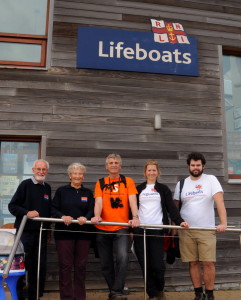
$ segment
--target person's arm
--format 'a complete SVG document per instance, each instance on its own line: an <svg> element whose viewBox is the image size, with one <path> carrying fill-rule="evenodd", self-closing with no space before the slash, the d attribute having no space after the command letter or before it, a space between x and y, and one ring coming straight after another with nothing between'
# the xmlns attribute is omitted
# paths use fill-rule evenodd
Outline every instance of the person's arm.
<svg viewBox="0 0 241 300"><path fill-rule="evenodd" d="M24 208L24 201L26 197L26 193L27 185L25 181L23 181L18 187L11 200L9 204L8 205L9 212L13 215L17 217L22 217L25 215L27 215L29 217L36 217L36 211L29 211L25 206ZM33 212L33 216L31 213Z"/></svg>
<svg viewBox="0 0 241 300"><path fill-rule="evenodd" d="M173 201L179 212L180 212L180 180L176 185L173 198ZM173 229L171 230L172 234L173 235L177 235L177 229ZM176 225L174 221L171 221L172 226L173 225Z"/></svg>
<svg viewBox="0 0 241 300"><path fill-rule="evenodd" d="M180 202L180 201L175 199L173 200L175 205L179 210Z"/></svg>
<svg viewBox="0 0 241 300"><path fill-rule="evenodd" d="M102 197L96 197L95 200L94 215L95 216L91 218L91 222L96 223L101 222L102 220L101 216L102 210Z"/></svg>
<svg viewBox="0 0 241 300"><path fill-rule="evenodd" d="M62 189L61 187L57 189L53 199L51 203L51 216L54 218L61 218L65 215L64 214L61 210L61 198L62 200L61 193L61 189Z"/></svg>
<svg viewBox="0 0 241 300"><path fill-rule="evenodd" d="M94 199L92 191L89 190L88 201L88 209L85 214L85 215L78 217L77 219L80 225L82 225L87 222L86 221L91 219L94 215Z"/></svg>
<svg viewBox="0 0 241 300"><path fill-rule="evenodd" d="M173 198L174 203L180 212L180 180L176 185Z"/></svg>
<svg viewBox="0 0 241 300"><path fill-rule="evenodd" d="M88 200L89 202L88 210L85 215L85 217L88 221L89 220L94 216L94 210L95 202L92 191L89 190Z"/></svg>
<svg viewBox="0 0 241 300"><path fill-rule="evenodd" d="M185 222L181 217L179 210L174 202L171 191L167 186L163 185L162 184L162 188L161 197L164 203L166 209L172 221L173 222L177 225L179 225L183 222Z"/></svg>
<svg viewBox="0 0 241 300"><path fill-rule="evenodd" d="M129 197L129 202L132 214L132 220L129 221L129 224L133 227L137 227L141 224L140 223L139 219L138 214L137 199L135 194L127 196Z"/></svg>
<svg viewBox="0 0 241 300"><path fill-rule="evenodd" d="M224 201L223 192L219 192L213 195L214 202L215 201L219 218L220 222L220 223L217 227L217 232L225 232L225 231L227 227L227 216L226 209L224 203Z"/></svg>
<svg viewBox="0 0 241 300"><path fill-rule="evenodd" d="M68 226L72 223L73 217L65 215L60 209L61 209L61 204L63 197L63 192L62 194L63 188L61 187L59 188L58 188L52 201L51 210L51 215L55 218L59 218L63 220L64 221L63 223Z"/></svg>
<svg viewBox="0 0 241 300"><path fill-rule="evenodd" d="M182 219L180 215L179 207L180 205L180 201L178 200L173 199L172 196L171 192L168 187L165 194L166 206L168 207L168 211L171 218L171 225L178 225L182 227L189 228L189 224ZM178 235L177 234L177 229L171 229L170 234L172 236Z"/></svg>

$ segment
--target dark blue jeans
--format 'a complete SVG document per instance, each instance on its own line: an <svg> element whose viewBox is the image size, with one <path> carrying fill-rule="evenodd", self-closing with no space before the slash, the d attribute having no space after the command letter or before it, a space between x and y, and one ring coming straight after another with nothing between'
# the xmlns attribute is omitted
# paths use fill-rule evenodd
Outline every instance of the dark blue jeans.
<svg viewBox="0 0 241 300"><path fill-rule="evenodd" d="M124 288L129 257L129 247L130 241L129 230L124 228L117 231L106 231L98 230L97 239L96 237L97 244L100 260L101 265L102 273L106 281L110 291L111 292L122 294Z"/></svg>
<svg viewBox="0 0 241 300"><path fill-rule="evenodd" d="M146 253L147 257L146 258L147 268L146 272L147 276L146 287L147 285L147 293L149 297L153 297L158 296L159 292L163 291L165 283L164 274L165 274L164 251L163 246L164 243L163 230L159 230L147 229L146 232ZM144 230L141 228L134 228L134 249L144 275L144 237L143 239Z"/></svg>
<svg viewBox="0 0 241 300"><path fill-rule="evenodd" d="M21 238L21 242L23 243L25 254L25 267L28 272L28 300L36 300L37 292L37 275L38 259L39 237L39 231L23 231ZM47 250L47 231L42 231L41 253L40 260L39 265L40 263L39 286L39 297L43 296L46 274ZM23 278L20 278L18 285L20 295L23 288ZM19 298L21 299L21 295Z"/></svg>

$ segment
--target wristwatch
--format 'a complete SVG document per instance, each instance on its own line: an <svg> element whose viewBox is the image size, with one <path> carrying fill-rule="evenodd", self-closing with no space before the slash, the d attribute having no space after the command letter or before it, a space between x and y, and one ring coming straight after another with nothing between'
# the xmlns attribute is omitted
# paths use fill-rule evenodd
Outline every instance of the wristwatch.
<svg viewBox="0 0 241 300"><path fill-rule="evenodd" d="M138 215L134 215L133 218L135 218L139 219L139 216Z"/></svg>

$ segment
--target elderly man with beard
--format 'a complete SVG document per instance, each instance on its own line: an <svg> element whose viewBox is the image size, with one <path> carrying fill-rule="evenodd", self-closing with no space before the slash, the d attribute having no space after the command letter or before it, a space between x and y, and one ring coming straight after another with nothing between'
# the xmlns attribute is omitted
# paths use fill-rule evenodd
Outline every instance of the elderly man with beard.
<svg viewBox="0 0 241 300"><path fill-rule="evenodd" d="M189 262L189 270L191 279L194 287L195 295L194 300L199 300L203 299L214 300L213 289L214 289L215 275L216 247L216 232L223 232L227 229L227 220L226 211L224 203L223 192L221 185L216 177L212 175L203 174L206 162L205 158L201 153L193 152L188 155L187 160L190 175L185 180L180 194L180 181L176 187L174 197L177 206L181 207L180 212L182 218L189 223L190 227L211 228L217 229L215 230L183 230L179 231L181 257L183 262ZM215 228L215 218L214 203L216 203L220 224ZM202 282L204 282L205 288L205 295L203 292ZM203 267L203 274L201 270L201 262Z"/></svg>
<svg viewBox="0 0 241 300"><path fill-rule="evenodd" d="M25 180L21 182L11 200L9 204L9 210L12 215L16 216L15 227L17 231L25 214L28 218L41 217L50 217L51 209L51 186L44 181L49 169L49 163L44 160L40 159L34 162L32 170L33 172L33 177ZM28 219L21 238L24 247L25 255L25 266L28 273L28 300L36 300L37 292L37 273L38 259L39 237L40 222L38 222ZM39 297L43 296L46 273L46 266L47 246L48 232L43 230L41 246L40 268L39 289ZM25 299L23 292L23 280L21 277L18 287L18 294L20 300ZM44 223L45 228L49 225Z"/></svg>

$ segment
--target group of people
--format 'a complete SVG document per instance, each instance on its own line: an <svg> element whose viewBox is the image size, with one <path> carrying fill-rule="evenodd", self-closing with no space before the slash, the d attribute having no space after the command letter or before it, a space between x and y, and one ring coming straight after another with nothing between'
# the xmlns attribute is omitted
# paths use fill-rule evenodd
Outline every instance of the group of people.
<svg viewBox="0 0 241 300"><path fill-rule="evenodd" d="M37 288L37 263L35 259L37 255L40 222L32 221L33 217L48 217L61 218L63 222L56 222L54 234L59 263L59 284L61 300L86 300L85 281L85 271L92 238L96 233L96 243L102 272L109 289L108 300L127 300L124 290L131 239L133 235L135 252L142 270L146 275L146 288L149 300L154 299L164 300L165 272L164 253L163 249L165 230L160 227L148 227L148 225L169 225L169 218L174 224L179 225L187 229L191 227L204 227L216 228L216 232L225 232L227 225L227 219L223 196L223 190L217 178L212 175L203 174L206 162L204 156L200 153L195 152L189 154L187 160L190 176L186 178L180 193L180 181L176 186L173 199L171 190L165 185L159 182L160 170L157 160L148 160L144 167L144 175L147 180L136 187L134 180L121 174L122 160L119 154L111 154L107 156L105 165L108 175L97 181L95 186L94 195L91 190L82 186L86 169L81 163L73 163L68 168L69 184L58 188L51 201L51 187L44 181L50 167L47 161L40 159L35 162L33 168L33 177L21 182L9 205L9 211L16 217L15 226L18 230L23 215L28 215L28 220L21 238L26 255L25 263L28 274L28 300L35 300ZM215 299L213 294L215 277L216 243L215 230L179 230L181 258L185 262L189 262L189 270L195 293L195 300L205 299L210 300ZM43 234L41 246L39 298L43 295L46 272L46 259L48 235L48 229ZM146 271L145 266L143 235L144 228L142 224L146 226ZM214 201L216 203L220 224L215 227ZM114 225L107 225L102 222L117 223ZM85 223L90 220L93 225ZM205 292L202 286L204 281Z"/></svg>

